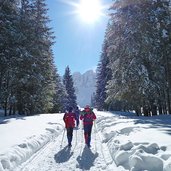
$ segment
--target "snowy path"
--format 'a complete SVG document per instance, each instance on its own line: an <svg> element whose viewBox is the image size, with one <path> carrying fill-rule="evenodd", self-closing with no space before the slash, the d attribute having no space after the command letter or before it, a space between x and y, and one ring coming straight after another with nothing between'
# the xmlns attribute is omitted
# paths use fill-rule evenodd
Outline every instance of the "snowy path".
<svg viewBox="0 0 171 171"><path fill-rule="evenodd" d="M92 134L92 145L91 149L87 148L84 143L83 132L82 128L75 130L74 129L73 136L72 148L68 148L67 146L66 131L63 142L62 147L60 146L63 134L63 132L61 132L59 136L54 139L49 143L42 149L36 153L25 163L19 168L18 167L17 171L38 171L36 170L43 171L62 171L71 170L75 171L80 170L90 170L95 171L106 170L110 171L111 170L118 170L113 162L113 161L108 150L108 148L103 145L102 144L99 133L98 132L97 134L95 129L93 129Z"/></svg>
<svg viewBox="0 0 171 171"><path fill-rule="evenodd" d="M4 141L0 141L0 171L77 171L81 170L100 171L104 170L109 171L171 171L171 127L170 123L171 119L171 115L167 116L159 116L147 118L148 117L137 117L131 114L129 115L123 113L119 114L120 113L100 112L96 111L97 119L92 130L92 136L91 149L87 148L84 143L83 129L74 130L72 148L68 150L67 146L66 131L65 133L64 140L61 147L61 142L63 135L63 114L53 114L39 115L27 117L17 117L9 119L3 118L2 117L0 127L1 139Z"/></svg>

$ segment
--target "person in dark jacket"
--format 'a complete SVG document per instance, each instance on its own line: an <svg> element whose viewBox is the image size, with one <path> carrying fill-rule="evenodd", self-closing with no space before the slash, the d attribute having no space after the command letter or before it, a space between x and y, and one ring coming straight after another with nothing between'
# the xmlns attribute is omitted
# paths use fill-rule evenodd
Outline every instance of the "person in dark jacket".
<svg viewBox="0 0 171 171"><path fill-rule="evenodd" d="M93 122L96 118L96 116L92 109L91 109L89 105L86 105L86 106L82 112L81 117L80 115L80 120L83 120L84 134L85 142L88 147L92 146L90 145L91 139L91 134L92 130Z"/></svg>
<svg viewBox="0 0 171 171"><path fill-rule="evenodd" d="M77 106L75 110L76 119L76 123L77 129L79 125L79 121L80 111L78 107Z"/></svg>
<svg viewBox="0 0 171 171"><path fill-rule="evenodd" d="M71 147L72 146L71 141L72 143L73 133L73 128L75 127L75 123L76 117L75 113L73 113L73 108L71 107L69 107L68 112L64 114L63 121L64 119L65 125L67 132L68 146Z"/></svg>

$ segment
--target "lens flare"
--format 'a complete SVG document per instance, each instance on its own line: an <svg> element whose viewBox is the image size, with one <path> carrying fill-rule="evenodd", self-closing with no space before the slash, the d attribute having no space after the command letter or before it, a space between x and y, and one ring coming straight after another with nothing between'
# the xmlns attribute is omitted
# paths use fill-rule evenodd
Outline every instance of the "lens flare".
<svg viewBox="0 0 171 171"><path fill-rule="evenodd" d="M100 18L103 14L102 11L103 7L99 0L81 0L79 4L77 4L77 9L76 11L82 20L88 23L96 22L96 21L100 19Z"/></svg>

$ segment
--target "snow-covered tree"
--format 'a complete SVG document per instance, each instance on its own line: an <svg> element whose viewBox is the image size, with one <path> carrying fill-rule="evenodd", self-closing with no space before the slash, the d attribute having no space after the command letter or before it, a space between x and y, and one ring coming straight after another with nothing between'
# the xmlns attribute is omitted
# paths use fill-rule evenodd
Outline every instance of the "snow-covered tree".
<svg viewBox="0 0 171 171"><path fill-rule="evenodd" d="M109 33L108 31L107 39L109 44L108 49L108 54L110 61L110 65L112 72L112 78L108 84L108 92L107 101L111 103L114 99L123 100L128 102L129 106L135 110L140 114L140 108L143 107L148 110L146 110L145 114L148 115L150 111L153 115L157 114L157 110L160 106L159 101L162 97L163 92L167 89L163 90L162 85L163 81L161 76L164 74L163 69L163 65L161 64L162 54L170 48L169 41L165 44L167 46L162 46L163 38L161 34L161 29L164 35L167 35L170 23L170 13L168 9L168 4L165 0L157 1L146 0L148 1L139 0L135 1L131 0L119 0L114 2L111 8L113 11L111 15ZM162 24L159 23L164 21L168 23L167 28L159 29ZM164 66L168 65L167 61ZM159 9L160 2L162 4ZM162 20L160 20L162 13ZM167 58L169 59L167 52ZM168 91L167 95L170 94ZM164 108L164 105L161 107Z"/></svg>
<svg viewBox="0 0 171 171"><path fill-rule="evenodd" d="M15 75L17 63L17 58L20 53L18 48L19 38L20 37L19 32L18 26L19 20L18 21L19 15L18 13L17 2L14 0L11 1L8 0L1 2L0 7L0 102L1 106L3 106L5 110L5 115L7 115L7 108L9 101L10 98L14 95L13 88L13 82L15 79Z"/></svg>
<svg viewBox="0 0 171 171"><path fill-rule="evenodd" d="M156 7L156 12L155 10L157 26L159 33L159 40L160 44L158 52L158 56L160 64L160 67L162 71L160 79L160 94L161 99L159 100L160 104L163 102L161 101L165 101L164 107L165 105L166 107L166 111L164 112L165 114L167 110L171 115L171 54L171 10L171 1L169 0L160 0L162 1L158 1L155 3ZM162 93L163 91L163 95ZM159 106L162 106L163 104L162 105Z"/></svg>
<svg viewBox="0 0 171 171"><path fill-rule="evenodd" d="M92 107L96 107L96 94L94 92L91 96L91 103L90 103Z"/></svg>
<svg viewBox="0 0 171 171"><path fill-rule="evenodd" d="M109 67L109 57L107 55L107 50L108 46L106 38L105 38L102 49L102 51L99 63L98 62L97 73L97 78L96 85L97 87L96 92L96 96L95 100L96 102L96 106L98 110L108 109L106 102L105 104L106 96L106 87L107 83L111 78L111 69Z"/></svg>
<svg viewBox="0 0 171 171"><path fill-rule="evenodd" d="M56 83L53 78L55 73L53 69L54 67L54 59L53 54L51 49L53 44L53 34L51 30L48 25L49 21L47 14L47 10L45 0L21 0L19 5L18 1L10 1L6 0L1 3L0 18L1 26L0 33L0 94L0 102L7 112L7 106L10 106L10 113L12 105L17 108L18 113L22 114L26 114L43 113L50 111L53 107L53 102L54 95L56 91L55 87Z"/></svg>
<svg viewBox="0 0 171 171"><path fill-rule="evenodd" d="M65 70L65 72L63 78L63 84L65 88L67 96L66 96L67 98L65 100L65 109L69 109L67 108L70 107L70 106L74 108L76 108L77 105L76 100L75 90L74 87L73 80L70 70L69 66L67 66Z"/></svg>
<svg viewBox="0 0 171 171"><path fill-rule="evenodd" d="M67 97L66 97L67 95L65 89L63 85L60 77L57 72L57 70L54 66L54 70L53 79L55 83L55 94L53 96L53 107L51 111L51 112L56 113L60 112L64 112L65 110L64 102L65 102Z"/></svg>

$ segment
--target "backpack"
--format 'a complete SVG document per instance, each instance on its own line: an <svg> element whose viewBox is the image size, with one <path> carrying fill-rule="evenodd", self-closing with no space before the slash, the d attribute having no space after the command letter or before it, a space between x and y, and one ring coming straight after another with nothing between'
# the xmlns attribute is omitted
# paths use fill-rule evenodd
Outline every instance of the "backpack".
<svg viewBox="0 0 171 171"><path fill-rule="evenodd" d="M88 113L84 114L84 120L82 121L87 122L93 122L93 116L92 118L93 114L94 113Z"/></svg>
<svg viewBox="0 0 171 171"><path fill-rule="evenodd" d="M73 113L66 113L65 116L64 120L66 125L66 127L75 127L75 114Z"/></svg>

